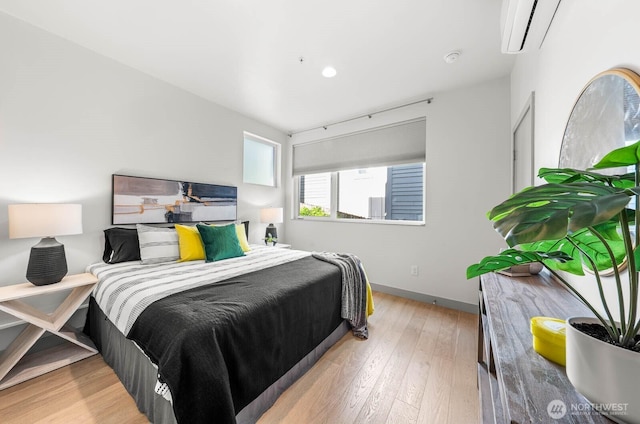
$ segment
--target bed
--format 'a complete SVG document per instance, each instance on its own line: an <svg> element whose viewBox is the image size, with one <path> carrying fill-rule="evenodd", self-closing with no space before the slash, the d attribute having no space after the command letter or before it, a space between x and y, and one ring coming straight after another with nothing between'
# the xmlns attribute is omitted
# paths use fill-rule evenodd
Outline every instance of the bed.
<svg viewBox="0 0 640 424"><path fill-rule="evenodd" d="M114 370L143 413L154 423L254 423L275 401L279 395L314 364L320 356L351 329L358 337L366 337L366 317L367 295L371 293L361 266L360 280L350 282L345 292L345 282L349 269L343 257L324 256L296 250L253 245L243 256L214 262L196 261L144 264L139 261L125 261L112 264L102 262L88 266L87 270L98 277L99 282L91 296L85 331L93 340L106 361ZM345 294L352 300L345 302Z"/></svg>

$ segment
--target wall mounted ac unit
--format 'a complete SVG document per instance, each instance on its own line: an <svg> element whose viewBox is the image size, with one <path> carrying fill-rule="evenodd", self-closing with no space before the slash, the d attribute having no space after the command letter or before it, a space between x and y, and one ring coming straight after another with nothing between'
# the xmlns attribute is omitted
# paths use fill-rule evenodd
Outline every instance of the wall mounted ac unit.
<svg viewBox="0 0 640 424"><path fill-rule="evenodd" d="M519 53L532 48L540 48L549 28L561 0L503 0L501 16L502 41L501 48L502 52L512 54Z"/></svg>

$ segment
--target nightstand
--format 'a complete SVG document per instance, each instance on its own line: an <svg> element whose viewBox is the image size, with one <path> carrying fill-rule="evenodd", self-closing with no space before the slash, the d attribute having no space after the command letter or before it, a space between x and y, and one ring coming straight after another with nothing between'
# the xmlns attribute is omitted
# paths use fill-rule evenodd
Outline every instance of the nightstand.
<svg viewBox="0 0 640 424"><path fill-rule="evenodd" d="M66 276L62 281L54 284L39 286L28 283L0 287L0 310L29 323L3 353L0 357L0 390L6 388L96 354L97 350L91 340L84 334L65 324L87 297L97 283L97 278L90 273ZM53 313L47 314L19 300L34 296L44 295L65 290L72 290ZM27 355L28 351L46 331L66 340L64 344Z"/></svg>
<svg viewBox="0 0 640 424"><path fill-rule="evenodd" d="M276 243L275 247L274 245L273 247L286 249L290 249L292 246L290 244Z"/></svg>

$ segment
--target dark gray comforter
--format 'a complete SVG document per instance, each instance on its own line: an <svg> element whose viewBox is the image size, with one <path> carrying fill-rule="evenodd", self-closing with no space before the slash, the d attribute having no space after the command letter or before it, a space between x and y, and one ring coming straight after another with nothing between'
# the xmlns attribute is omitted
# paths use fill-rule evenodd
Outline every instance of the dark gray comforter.
<svg viewBox="0 0 640 424"><path fill-rule="evenodd" d="M341 272L337 267L311 257L299 260L173 295L153 303L141 314L128 334L159 367L160 376L170 387L173 398L175 416L179 423L235 423L235 414L239 411L288 370L332 332L341 322Z"/></svg>

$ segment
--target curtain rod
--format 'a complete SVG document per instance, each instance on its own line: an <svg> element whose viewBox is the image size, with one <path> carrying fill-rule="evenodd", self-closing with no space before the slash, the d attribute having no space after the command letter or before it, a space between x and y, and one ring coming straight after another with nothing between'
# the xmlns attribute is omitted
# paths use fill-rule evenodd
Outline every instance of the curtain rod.
<svg viewBox="0 0 640 424"><path fill-rule="evenodd" d="M424 99L385 109L370 113L339 121L324 125L294 132L287 133L290 138L294 135L314 130L321 129L327 130L328 127L367 117L368 118L372 118L372 116L378 114L402 108L425 102L430 105L433 100L433 96L428 98Z"/></svg>

